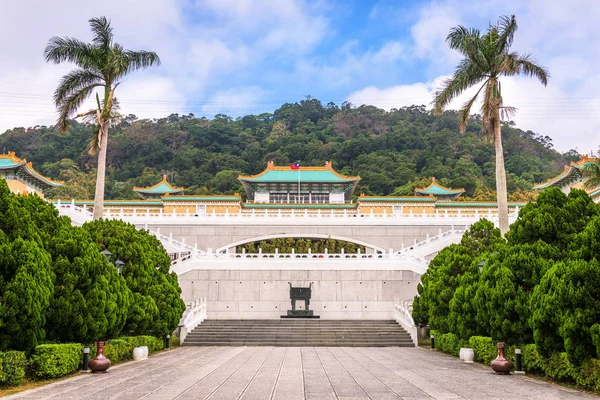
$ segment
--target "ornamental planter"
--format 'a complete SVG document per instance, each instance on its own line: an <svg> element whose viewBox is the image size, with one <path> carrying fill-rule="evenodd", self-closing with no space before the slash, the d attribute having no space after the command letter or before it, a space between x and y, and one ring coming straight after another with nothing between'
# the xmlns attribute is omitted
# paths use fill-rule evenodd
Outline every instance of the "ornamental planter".
<svg viewBox="0 0 600 400"><path fill-rule="evenodd" d="M497 346L498 350L498 355L496 359L492 361L490 366L496 374L508 375L512 369L513 365L511 361L507 359L504 352L505 344L504 342L498 342Z"/></svg>
<svg viewBox="0 0 600 400"><path fill-rule="evenodd" d="M133 349L133 358L135 361L139 361L144 359L143 354L144 353L142 348L141 347L137 347Z"/></svg>
<svg viewBox="0 0 600 400"><path fill-rule="evenodd" d="M464 348L463 351L463 361L466 363L473 363L474 361L474 357L475 357L473 349L469 348Z"/></svg>
<svg viewBox="0 0 600 400"><path fill-rule="evenodd" d="M93 373L100 372L107 372L107 370L111 365L110 360L103 355L104 347L109 343L105 341L98 341L93 343L97 346L97 355L93 359L89 361L89 367Z"/></svg>

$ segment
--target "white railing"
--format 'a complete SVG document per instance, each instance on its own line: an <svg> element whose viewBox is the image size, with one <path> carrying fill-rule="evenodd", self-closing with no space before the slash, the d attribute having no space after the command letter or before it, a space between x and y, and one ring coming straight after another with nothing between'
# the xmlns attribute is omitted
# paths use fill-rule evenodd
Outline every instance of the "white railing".
<svg viewBox="0 0 600 400"><path fill-rule="evenodd" d="M397 323L398 323L410 334L415 346L418 346L418 331L416 326L412 317L412 301L406 300L401 300L397 297L394 302L394 317Z"/></svg>
<svg viewBox="0 0 600 400"><path fill-rule="evenodd" d="M307 210L276 211L272 210L258 211L254 210L250 211L233 213L204 213L198 214L191 212L180 213L174 212L166 214L163 210L130 208L105 208L104 218L111 219L123 219L136 223L155 223L162 220L175 219L185 219L196 222L208 222L218 220L241 221L248 222L255 219L276 221L281 220L285 221L298 220L339 220L400 221L414 221L418 220L435 221L477 220L484 218L495 221L497 217L496 213L492 212L493 207L482 210L465 210L459 209L455 212L437 209L432 213L413 213L411 209L410 213L360 213L344 210L343 212L332 210L328 212L321 210L315 213ZM70 210L69 214L80 213L91 219L92 214L85 209L75 205L74 199L69 203L63 203L59 201L54 205L60 210ZM518 215L519 207L515 207L509 214L513 219Z"/></svg>
<svg viewBox="0 0 600 400"><path fill-rule="evenodd" d="M453 243L459 243L465 232L469 227L465 226L463 230L455 229L453 225L449 231L441 232L437 235L430 237L428 234L425 240L418 242L415 238L415 243L411 246L402 248L398 253L411 253L415 255L423 257L432 254Z"/></svg>
<svg viewBox="0 0 600 400"><path fill-rule="evenodd" d="M188 303L187 308L182 317L179 324L180 330L180 339L181 343L184 343L186 336L190 332L203 321L206 319L207 307L207 298L206 297L196 300L192 301Z"/></svg>

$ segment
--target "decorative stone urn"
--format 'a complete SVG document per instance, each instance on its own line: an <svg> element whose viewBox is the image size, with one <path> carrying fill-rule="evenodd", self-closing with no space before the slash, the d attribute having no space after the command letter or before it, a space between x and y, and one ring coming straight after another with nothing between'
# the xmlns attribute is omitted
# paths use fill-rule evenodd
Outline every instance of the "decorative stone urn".
<svg viewBox="0 0 600 400"><path fill-rule="evenodd" d="M496 359L491 362L491 367L496 374L501 374L505 375L510 374L513 366L512 362L506 358L504 350L505 346L505 342L498 342L497 345L498 351L498 355Z"/></svg>
<svg viewBox="0 0 600 400"><path fill-rule="evenodd" d="M89 361L89 367L93 373L98 372L107 372L107 370L111 365L110 360L103 355L104 347L109 343L105 341L97 341L93 343L97 346L97 355L93 359Z"/></svg>
<svg viewBox="0 0 600 400"><path fill-rule="evenodd" d="M137 347L133 349L133 358L135 361L139 361L144 359L144 352L142 348L141 347Z"/></svg>
<svg viewBox="0 0 600 400"><path fill-rule="evenodd" d="M475 355L473 349L469 348L464 348L463 351L463 358L462 358L465 363L473 363Z"/></svg>

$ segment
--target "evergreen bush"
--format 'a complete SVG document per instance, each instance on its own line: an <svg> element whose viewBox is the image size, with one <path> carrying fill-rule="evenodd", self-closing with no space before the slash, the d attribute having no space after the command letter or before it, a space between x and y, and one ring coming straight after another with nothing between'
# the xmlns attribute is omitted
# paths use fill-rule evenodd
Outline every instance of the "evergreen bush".
<svg viewBox="0 0 600 400"><path fill-rule="evenodd" d="M475 356L475 360L484 364L489 365L497 356L497 343L493 341L491 337L477 336L472 336L468 341L469 347L473 349Z"/></svg>
<svg viewBox="0 0 600 400"><path fill-rule="evenodd" d="M30 359L30 364L34 378L55 378L64 376L77 371L83 356L83 345L75 343L69 343L65 344L46 344L37 346L34 351Z"/></svg>
<svg viewBox="0 0 600 400"><path fill-rule="evenodd" d="M461 345L461 341L459 339L455 334L451 333L446 333L444 334L439 334L435 336L436 343L436 347L440 350L455 356L459 355L461 347L466 347Z"/></svg>
<svg viewBox="0 0 600 400"><path fill-rule="evenodd" d="M25 376L27 363L26 359L25 352L15 351L7 351L5 352L0 352L0 385L15 386L21 384L23 381Z"/></svg>
<svg viewBox="0 0 600 400"><path fill-rule="evenodd" d="M133 347L130 342L122 339L111 339L108 343L104 348L104 355L110 360L114 363L118 362L132 359L133 355Z"/></svg>

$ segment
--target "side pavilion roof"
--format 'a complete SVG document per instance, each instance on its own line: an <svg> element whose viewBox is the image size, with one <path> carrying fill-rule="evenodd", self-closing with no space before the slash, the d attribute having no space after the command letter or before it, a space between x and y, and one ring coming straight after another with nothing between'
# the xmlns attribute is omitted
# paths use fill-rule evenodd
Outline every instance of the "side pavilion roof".
<svg viewBox="0 0 600 400"><path fill-rule="evenodd" d="M435 178L432 178L432 183L428 187L424 188L415 188L415 193L418 195L423 195L427 196L429 195L438 196L442 196L459 195L465 192L465 188L458 188L456 189L443 186L438 183Z"/></svg>
<svg viewBox="0 0 600 400"><path fill-rule="evenodd" d="M38 173L33 167L31 162L27 162L25 158L21 159L15 156L15 152L9 152L6 154L0 154L0 170L15 170L15 173L23 174L28 176L44 187L59 187L65 183L60 181L55 181Z"/></svg>
<svg viewBox="0 0 600 400"><path fill-rule="evenodd" d="M161 195L178 193L183 192L184 188L175 187L168 183L166 179L166 175L163 175L163 179L158 183L152 186L143 188L137 187L133 189L136 193L153 194Z"/></svg>

